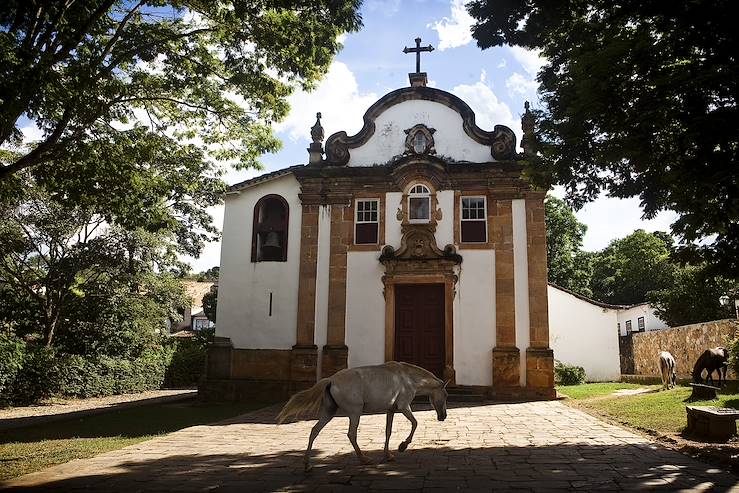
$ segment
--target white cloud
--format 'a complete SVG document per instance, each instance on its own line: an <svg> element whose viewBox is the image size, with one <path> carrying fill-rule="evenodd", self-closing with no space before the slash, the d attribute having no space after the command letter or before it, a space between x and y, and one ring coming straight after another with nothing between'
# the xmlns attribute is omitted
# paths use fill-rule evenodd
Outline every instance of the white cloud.
<svg viewBox="0 0 739 493"><path fill-rule="evenodd" d="M475 21L466 10L466 4L470 0L452 0L450 7L451 9L451 18L445 16L441 21L433 22L432 29L436 30L439 36L439 42L438 49L442 51L449 48L454 48L466 45L472 41L471 28Z"/></svg>
<svg viewBox="0 0 739 493"><path fill-rule="evenodd" d="M535 80L526 77L517 72L516 72L506 79L506 86L510 95L518 94L526 96L531 96L535 95L538 85Z"/></svg>
<svg viewBox="0 0 739 493"><path fill-rule="evenodd" d="M530 76L535 77L542 66L546 64L546 59L541 56L541 50L530 50L517 46L510 46L508 47L513 57Z"/></svg>
<svg viewBox="0 0 739 493"><path fill-rule="evenodd" d="M23 135L23 142L26 143L30 142L39 141L45 136L42 130L32 122L28 122L30 123L20 129Z"/></svg>
<svg viewBox="0 0 739 493"><path fill-rule="evenodd" d="M503 102L497 97L492 88L486 81L486 73L482 70L480 81L471 85L459 85L453 88L451 92L465 101L475 112L477 125L484 130L492 130L494 126L500 124L505 125L512 129L519 139L519 143L522 134L519 122L515 120L511 111L507 104Z"/></svg>
<svg viewBox="0 0 739 493"><path fill-rule="evenodd" d="M329 71L316 90L309 93L298 91L289 98L291 110L286 120L274 126L276 131L287 133L290 139L295 142L303 141L310 142L310 128L314 125L317 111L322 113L322 123L326 137L337 131L345 130L349 135L353 135L361 129L363 122L362 117L367 108L377 100L378 96L373 93L363 94L359 92L357 81L353 74L344 63L334 62L331 66Z"/></svg>
<svg viewBox="0 0 739 493"><path fill-rule="evenodd" d="M642 229L649 232L660 231L670 232L670 226L679 216L673 211L661 211L655 218L647 220L642 218L643 210L637 197L623 199L607 196L602 192L599 197L574 213L577 219L588 226L588 228L583 240L583 249L587 251L598 251L603 249L613 240L626 237L637 229ZM565 194L564 186L556 186L549 193L564 200Z"/></svg>
<svg viewBox="0 0 739 493"><path fill-rule="evenodd" d="M507 61L504 57L499 64L498 63L497 68L505 68L507 65Z"/></svg>
<svg viewBox="0 0 739 493"><path fill-rule="evenodd" d="M399 11L400 5L400 0L370 0L365 3L364 8L369 12L375 12L375 11L383 13L387 17L392 16Z"/></svg>

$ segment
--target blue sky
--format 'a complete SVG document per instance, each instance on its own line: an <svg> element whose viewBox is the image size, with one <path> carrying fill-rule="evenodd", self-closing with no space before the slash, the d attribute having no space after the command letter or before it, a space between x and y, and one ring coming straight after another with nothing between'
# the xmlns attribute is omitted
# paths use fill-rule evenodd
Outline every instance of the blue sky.
<svg viewBox="0 0 739 493"><path fill-rule="evenodd" d="M505 46L481 51L468 33L472 20L467 14L461 0L365 0L361 10L364 24L361 31L348 35L343 39L344 47L335 60L325 78L312 93L296 92L290 99L292 109L288 117L275 128L284 146L279 153L263 156L264 171L227 172L225 179L230 184L270 171L307 162L310 127L314 124L316 111L323 112L322 122L327 136L344 129L350 136L360 130L364 111L385 93L408 85L408 73L415 70L415 55L402 53L405 46L415 46L414 38L421 37L423 46L432 44L436 51L422 54L421 69L428 73L429 85L454 93L468 103L475 112L478 126L489 131L496 124L508 125L521 139L520 119L526 99L535 107L539 106L535 79L536 73L544 61L535 53ZM640 220L642 212L637 199L623 200L602 197L576 213L579 220L589 226L583 243L586 250L600 250L613 239L623 237L639 228L651 231L668 229L676 215L664 212L651 221ZM220 243L208 244L200 259L188 259L196 272L220 264ZM223 206L211 209L215 222L220 228L223 218ZM30 123L24 130L28 139L40 137L38 130ZM561 191L554 189L553 194L561 196Z"/></svg>
<svg viewBox="0 0 739 493"><path fill-rule="evenodd" d="M276 154L263 156L264 171L232 172L225 177L230 184L270 171L296 164L307 163L310 126L315 122L315 113L321 110L326 136L343 129L351 136L361 128L363 112L376 100L389 91L408 85L408 73L415 70L415 55L401 52L405 46L414 46L414 37L422 37L422 46L433 45L436 51L422 54L421 69L428 73L429 85L451 92L465 100L475 110L478 125L489 131L496 124L509 125L520 138L520 119L526 99L535 107L540 104L536 92L535 74L544 61L535 53L505 46L481 51L469 35L470 19L459 0L366 0L362 7L364 27L360 32L348 35L344 40L344 48L338 55L329 72L317 89L309 94L298 92L290 98L292 110L286 121L277 126L277 134L283 141L283 149ZM592 251L602 249L613 239L624 237L640 227L648 231L667 230L676 216L665 211L649 222L641 219L642 211L637 199L621 200L602 196L575 214L588 227L583 248ZM219 264L220 243L207 245L201 259L190 259L195 271L200 271ZM217 225L222 223L222 207L211 210ZM561 196L561 191L556 189L552 193Z"/></svg>

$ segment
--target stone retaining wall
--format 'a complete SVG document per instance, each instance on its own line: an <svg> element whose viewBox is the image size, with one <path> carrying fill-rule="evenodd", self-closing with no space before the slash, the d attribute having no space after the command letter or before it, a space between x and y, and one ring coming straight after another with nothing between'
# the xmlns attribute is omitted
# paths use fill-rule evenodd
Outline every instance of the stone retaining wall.
<svg viewBox="0 0 739 493"><path fill-rule="evenodd" d="M620 345L622 352L622 373L625 368L634 369L623 373L632 373L638 375L659 375L658 356L660 351L669 351L675 358L678 378L689 379L693 367L697 359L705 349L720 346L728 347L728 341L737 335L737 320L727 319L682 326L653 332L635 333L623 338L631 338L631 342L623 340ZM736 379L737 377L733 370L729 370L728 379ZM624 351L627 347L630 351Z"/></svg>

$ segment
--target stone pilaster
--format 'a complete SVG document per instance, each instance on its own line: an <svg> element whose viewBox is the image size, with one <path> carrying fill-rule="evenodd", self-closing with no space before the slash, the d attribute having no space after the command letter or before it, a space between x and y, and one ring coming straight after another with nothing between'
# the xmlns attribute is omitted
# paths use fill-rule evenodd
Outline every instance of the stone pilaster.
<svg viewBox="0 0 739 493"><path fill-rule="evenodd" d="M303 204L302 212L300 258L298 288L297 332L296 347L309 346L314 345L315 317L316 283L318 248L318 222L319 206Z"/></svg>
<svg viewBox="0 0 739 493"><path fill-rule="evenodd" d="M291 391L298 391L311 385L316 381L317 363L317 347L314 343L316 284L318 248L318 222L319 206L312 204L303 204L302 210L300 258L298 286L298 299L296 344L292 349L290 357L290 385Z"/></svg>
<svg viewBox="0 0 739 493"><path fill-rule="evenodd" d="M347 366L347 358L348 350L345 344L346 301L347 277L347 254L349 245L352 241L353 207L343 204L333 204L331 211L331 225L329 263L328 316L327 325L327 344L323 347L322 368L322 375L326 377Z"/></svg>
<svg viewBox="0 0 739 493"><path fill-rule="evenodd" d="M495 210L495 216L492 227L492 240L495 251L495 314L496 345L493 351L493 386L497 392L503 389L520 386L520 357L515 338L515 308L514 275L512 200L489 200L491 210Z"/></svg>
<svg viewBox="0 0 739 493"><path fill-rule="evenodd" d="M553 367L554 363L553 352L549 347L549 335L548 320L546 231L544 201L544 193L531 193L526 200L526 214L529 298L530 346L526 352L526 376L527 388L539 397L555 397Z"/></svg>
<svg viewBox="0 0 739 493"><path fill-rule="evenodd" d="M528 269L530 334L530 346L536 348L549 348L547 277L546 224L545 225L544 193L540 196L526 199L526 218Z"/></svg>

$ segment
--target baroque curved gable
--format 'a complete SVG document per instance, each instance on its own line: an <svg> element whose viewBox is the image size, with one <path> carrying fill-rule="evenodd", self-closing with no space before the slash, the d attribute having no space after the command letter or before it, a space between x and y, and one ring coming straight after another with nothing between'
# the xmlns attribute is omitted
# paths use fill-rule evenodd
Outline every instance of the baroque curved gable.
<svg viewBox="0 0 739 493"><path fill-rule="evenodd" d="M508 161L517 159L515 133L505 125L495 125L493 131L485 131L476 125L474 111L462 100L449 92L429 87L407 87L390 92L375 103L364 113L362 130L350 137L343 131L332 134L326 142L326 159L322 164L332 166L365 166L386 164L403 155L406 150L405 138L409 129L421 125L439 130L434 136L441 154L449 161L471 162Z"/></svg>

